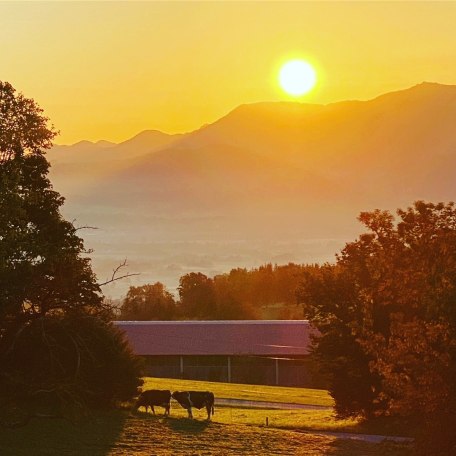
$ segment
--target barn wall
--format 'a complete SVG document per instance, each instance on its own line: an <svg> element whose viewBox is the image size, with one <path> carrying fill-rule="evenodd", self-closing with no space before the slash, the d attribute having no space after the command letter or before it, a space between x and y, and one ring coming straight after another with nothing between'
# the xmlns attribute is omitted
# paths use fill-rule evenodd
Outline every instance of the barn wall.
<svg viewBox="0 0 456 456"><path fill-rule="evenodd" d="M307 356L292 358L278 359L278 376L276 372L276 357L254 356L230 356L231 362L231 382L235 383L275 385L277 379L279 385L286 386L317 387L325 387L324 382L318 375L316 367ZM181 356L174 356L144 356L146 375L161 378L181 378L197 380L228 382L228 356L183 356L183 375L181 371Z"/></svg>

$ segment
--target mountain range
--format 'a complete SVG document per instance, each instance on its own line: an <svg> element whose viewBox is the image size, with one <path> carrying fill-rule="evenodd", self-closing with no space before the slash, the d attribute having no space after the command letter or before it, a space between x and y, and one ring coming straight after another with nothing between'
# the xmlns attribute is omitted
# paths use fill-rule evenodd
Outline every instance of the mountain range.
<svg viewBox="0 0 456 456"><path fill-rule="evenodd" d="M132 269L143 274L131 280L142 283L161 280L173 289L182 273L198 270L211 275L234 267L251 267L266 262L313 262L330 260L345 242L354 239L362 230L355 220L358 212L375 208L390 209L407 206L417 199L437 201L453 200L456 195L456 182L452 175L456 164L456 86L423 83L408 89L389 93L367 101L346 101L327 105L281 102L269 102L241 105L219 120L187 134L171 135L152 130L145 131L122 143L82 141L70 146L56 146L47 154L52 166L50 176L55 188L66 197L65 214L83 225L95 225L101 229L84 233L87 245L94 248L94 266L102 280L115 265L115 261L127 257ZM112 294L119 295L131 282L113 286Z"/></svg>

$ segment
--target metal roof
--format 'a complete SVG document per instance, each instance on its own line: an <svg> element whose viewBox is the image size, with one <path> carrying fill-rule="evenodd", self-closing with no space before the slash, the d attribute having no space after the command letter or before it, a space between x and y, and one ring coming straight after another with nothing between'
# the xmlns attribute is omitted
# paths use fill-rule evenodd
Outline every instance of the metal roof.
<svg viewBox="0 0 456 456"><path fill-rule="evenodd" d="M114 322L120 329L124 331L135 353L139 355L266 355L270 356L305 355L310 352L310 335L312 330L307 320L235 320L231 321L118 321Z"/></svg>

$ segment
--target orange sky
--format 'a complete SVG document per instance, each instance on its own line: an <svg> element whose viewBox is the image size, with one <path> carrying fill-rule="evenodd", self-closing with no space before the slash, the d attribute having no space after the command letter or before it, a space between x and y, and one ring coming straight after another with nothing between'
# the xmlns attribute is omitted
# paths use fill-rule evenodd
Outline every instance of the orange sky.
<svg viewBox="0 0 456 456"><path fill-rule="evenodd" d="M317 87L298 101L325 103L346 99L367 99L388 91L404 88L426 81L456 84L456 2L371 2L188 2L0 2L0 79L11 83L26 95L36 99L61 133L57 143L71 143L82 139L122 141L145 129L158 129L169 133L190 131L215 120L242 103L291 99L280 90L276 78L279 66L289 58L303 57L316 66L320 78Z"/></svg>

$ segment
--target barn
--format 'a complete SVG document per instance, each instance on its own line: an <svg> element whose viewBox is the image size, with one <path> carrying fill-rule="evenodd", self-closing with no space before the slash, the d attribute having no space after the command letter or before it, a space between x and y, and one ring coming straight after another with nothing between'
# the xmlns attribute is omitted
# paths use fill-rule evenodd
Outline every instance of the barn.
<svg viewBox="0 0 456 456"><path fill-rule="evenodd" d="M313 363L309 358L312 330L307 320L287 320L265 321L255 320L253 321L118 321L114 323L125 333L134 352L144 358L146 374L155 377L174 378L272 385L317 387L322 386L322 382Z"/></svg>

